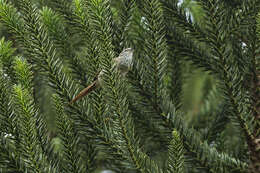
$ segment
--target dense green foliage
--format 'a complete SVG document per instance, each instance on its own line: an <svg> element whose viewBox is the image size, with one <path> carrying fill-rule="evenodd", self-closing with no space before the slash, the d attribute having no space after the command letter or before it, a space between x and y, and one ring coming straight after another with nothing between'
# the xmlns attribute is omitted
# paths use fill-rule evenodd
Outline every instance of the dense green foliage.
<svg viewBox="0 0 260 173"><path fill-rule="evenodd" d="M260 51L260 0L195 0L186 0L182 5L176 0L14 0L0 0L0 24L1 28L0 51L0 172L95 172L101 169L109 169L115 172L170 173L189 173L193 172L218 173L222 172L235 173L249 172L256 173L260 171ZM126 47L134 48L134 61L133 66L125 78L112 69L112 60ZM102 68L104 72L104 85L74 104L68 104L78 92L90 84Z"/></svg>

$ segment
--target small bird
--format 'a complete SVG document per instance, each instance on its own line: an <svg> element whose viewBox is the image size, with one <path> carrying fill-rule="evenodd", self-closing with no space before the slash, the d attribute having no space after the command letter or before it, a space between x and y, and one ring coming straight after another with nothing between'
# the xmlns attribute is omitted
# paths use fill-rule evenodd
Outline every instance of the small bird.
<svg viewBox="0 0 260 173"><path fill-rule="evenodd" d="M126 48L120 53L118 57L113 59L113 66L117 67L115 69L121 74L119 75L125 76L131 68L133 60L133 53L135 51L131 48ZM99 74L94 78L94 82L84 89L76 96L70 101L70 105L71 104L90 93L92 91L102 86L102 77L104 73L104 70L101 70Z"/></svg>

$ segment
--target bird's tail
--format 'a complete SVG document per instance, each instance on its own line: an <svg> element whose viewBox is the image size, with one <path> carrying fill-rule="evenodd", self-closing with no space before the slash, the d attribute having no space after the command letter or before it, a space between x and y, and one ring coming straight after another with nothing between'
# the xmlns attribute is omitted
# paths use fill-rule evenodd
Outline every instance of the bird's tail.
<svg viewBox="0 0 260 173"><path fill-rule="evenodd" d="M81 98L85 96L89 93L97 88L97 83L95 80L93 83L84 89L75 97L70 101L70 105L71 104L75 102Z"/></svg>

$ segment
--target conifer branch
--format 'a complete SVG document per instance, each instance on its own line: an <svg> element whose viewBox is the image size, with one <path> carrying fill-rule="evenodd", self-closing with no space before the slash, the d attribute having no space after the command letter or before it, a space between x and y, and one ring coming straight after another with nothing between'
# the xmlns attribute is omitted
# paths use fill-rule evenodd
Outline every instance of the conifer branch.
<svg viewBox="0 0 260 173"><path fill-rule="evenodd" d="M230 121L229 117L227 116L229 111L228 105L222 105L218 107L219 109L215 116L215 119L209 127L208 133L207 133L206 137L209 144L216 140L218 136L225 128L225 127Z"/></svg>
<svg viewBox="0 0 260 173"><path fill-rule="evenodd" d="M41 151L43 156L42 163L49 161L48 163L51 163L50 167L54 168L57 164L55 156L51 152L53 148L50 144L50 140L47 136L47 129L46 124L41 115L38 111L37 106L35 103L34 99L32 98L33 88L32 82L33 78L33 74L31 70L32 68L26 61L18 58L16 58L14 65L15 73L15 77L17 81L22 87L22 91L24 91L26 95L25 94L26 99L32 99L30 103L23 103L25 104L29 104L32 108L28 107L28 112L29 110L31 114L31 118L26 120L30 122L31 123L31 127L32 129L33 127L35 132L34 134L30 134L32 138L32 140L35 140L35 145L37 145ZM24 119L21 116L20 119ZM34 128L35 127L39 127L38 128ZM19 129L19 124L18 127Z"/></svg>
<svg viewBox="0 0 260 173"><path fill-rule="evenodd" d="M33 56L37 55L43 58L42 64L37 61L34 62L40 67L48 72L47 74L49 78L50 83L49 83L51 87L55 89L58 94L65 100L71 100L72 96L72 91L76 92L78 91L74 89L75 85L71 79L64 73L62 64L57 56L52 44L49 40L45 32L42 27L36 27L41 26L38 21L37 13L33 13L35 14L27 18L27 26L32 32L28 33L33 35L30 36L36 39L33 42L35 47L37 51L30 52ZM114 142L109 139L103 132L101 127L100 129L100 124L98 124L88 116L84 109L74 106L70 105L67 111L72 113L74 119L79 127L87 127L89 128L79 129L87 135L93 139L99 141L96 145L106 145L110 146L112 151L117 151L118 149L114 144ZM30 41L24 40L28 43ZM34 28L36 31L38 32L34 32ZM22 46L27 46L26 44ZM28 4L31 9L29 4ZM117 158L119 157L114 157Z"/></svg>
<svg viewBox="0 0 260 173"><path fill-rule="evenodd" d="M76 132L76 130L73 123L68 117L65 113L62 104L61 100L58 96L54 95L53 98L54 103L57 114L56 121L58 129L58 134L62 141L63 149L64 147L62 155L64 155L64 158L62 164L62 170L63 170L69 173L74 173L85 172L86 169L82 161L81 154L80 156L81 149L77 147L79 146L79 136Z"/></svg>
<svg viewBox="0 0 260 173"><path fill-rule="evenodd" d="M165 24L163 20L163 11L161 3L157 0L150 1L146 0L144 3L144 7L145 20L148 34L148 38L145 43L144 48L145 53L147 62L144 64L146 71L144 75L147 87L149 85L152 94L152 98L155 104L159 104L161 97L161 92L163 88L163 81L166 69L165 70L166 64L166 59L168 48L166 44L165 31Z"/></svg>
<svg viewBox="0 0 260 173"><path fill-rule="evenodd" d="M192 153L197 157L199 158L199 162L201 166L208 168L208 170L223 171L225 170L220 170L225 167L229 167L235 170L238 170L242 172L245 172L248 167L248 164L244 162L237 159L231 157L224 153L218 153L218 151L213 147L208 145L207 142L202 142L197 132L194 130L186 127L179 113L175 112L175 114L170 113L162 116L166 121L167 122L168 121L169 126L174 127L178 130L182 137L184 142L184 146L187 151Z"/></svg>
<svg viewBox="0 0 260 173"><path fill-rule="evenodd" d="M105 71L103 79L105 84L104 84L103 88L106 92L106 96L108 103L111 107L111 118L115 118L114 122L114 126L113 130L114 132L113 136L116 137L115 142L119 149L121 157L126 158L132 163L131 167L136 169L142 172L148 172L152 171L161 172L157 165L141 151L138 145L138 140L135 134L131 118L129 114L127 101L124 97L127 93L127 89L125 84L122 82L124 81L119 79L119 74L114 72L112 68L112 58L114 58L114 54L113 49L111 35L112 37L111 28L112 25L109 6L109 1L92 1L91 6L91 17L94 27L97 31L97 35L100 41L99 43L104 45L106 49L100 51L102 52L101 57L102 57L101 62L102 69Z"/></svg>
<svg viewBox="0 0 260 173"><path fill-rule="evenodd" d="M217 5L221 7L222 4L215 2L216 3L210 2L201 2L202 6L207 14L208 18L207 27L211 31L209 37L213 48L213 54L219 57L219 61L221 65L219 71L221 72L219 77L223 81L224 87L223 89L227 100L228 100L233 108L233 116L236 117L240 127L247 139L248 146L252 146L254 142L252 141L254 140L253 133L250 127L254 128L254 124L250 123L253 117L245 116L248 112L248 107L241 102L247 95L240 93L243 89L243 86L241 84L243 77L232 60L234 55L233 55L232 51L228 50L226 46L222 46L228 44L228 38L230 34L229 31L225 31L229 24L223 25L218 25L221 21L221 17L224 17L216 15L224 9L220 7L219 11L211 11L215 8L212 8ZM236 76L233 76L235 72Z"/></svg>
<svg viewBox="0 0 260 173"><path fill-rule="evenodd" d="M71 6L71 2L69 2L66 0L53 0L51 1L54 7L54 10L59 12L66 20L69 23L67 24L71 24L70 21L74 21L71 19L73 18Z"/></svg>
<svg viewBox="0 0 260 173"><path fill-rule="evenodd" d="M14 60L14 53L16 49L12 48L12 42L10 41L5 41L5 40L4 36L0 41L0 62L3 67L3 72L7 74L13 83L16 80L12 77L14 76L13 69L12 65Z"/></svg>
<svg viewBox="0 0 260 173"><path fill-rule="evenodd" d="M15 8L13 7L11 3L9 3L5 0L1 0L0 3L0 21L5 24L8 28L10 33L16 35L16 40L21 43L26 44L27 44L25 41L25 37L26 35L24 31L24 24L19 14Z"/></svg>
<svg viewBox="0 0 260 173"><path fill-rule="evenodd" d="M184 166L185 170L203 169L207 172L259 172L260 125L258 121L259 93L259 40L257 36L257 15L260 9L260 1L256 0L241 1L209 0L198 0L199 7L203 8L203 26L198 22L193 20L195 14L187 15L185 9L178 5L178 0L161 1L157 0L132 1L128 0L115 1L105 0L94 0L52 1L50 8L45 6L41 11L30 0L15 1L18 12L8 0L0 0L0 21L5 25L14 41L14 46L18 48L18 56L14 60L14 51L10 42L0 40L0 123L0 144L0 172L14 171L19 172L82 172L96 169L97 154L101 153L105 161L102 165L119 172L131 171L144 172L163 172L157 161L151 160L156 156L162 157L160 161L166 158L160 154L169 148L169 158L164 172L170 172ZM190 118L184 115L186 110L182 110L182 97L183 74L182 63L189 62L218 78L213 81L218 83L218 92L210 86L200 100L198 108L198 121L210 121L206 124L191 123L198 131L186 126L185 121ZM32 82L32 77L39 73L55 94L55 101L59 137L62 141L61 156L55 152L47 132L45 119L38 110L37 95L32 94L40 82L36 81ZM127 75L127 79L121 77L113 68L112 61L122 49L129 46L135 49L133 66ZM92 80L102 70L103 85L76 104L67 104L80 87L84 86ZM230 130L227 125L231 122L246 135L246 140L231 129L236 139L247 143L249 145L239 145L235 151L227 151L221 144ZM185 148L185 159L192 167L183 163L183 148ZM178 131L171 141L169 139L174 128ZM173 163L181 157L180 165ZM221 94L221 99L215 96Z"/></svg>
<svg viewBox="0 0 260 173"><path fill-rule="evenodd" d="M176 109L180 109L182 105L181 97L182 95L182 86L183 82L182 77L183 77L182 72L182 67L183 63L181 59L175 50L175 45L170 43L173 41L169 40L169 37L165 37L167 38L167 44L169 45L169 49L170 49L167 61L168 63L167 70L169 74L166 79L166 82L171 101L172 101Z"/></svg>
<svg viewBox="0 0 260 173"><path fill-rule="evenodd" d="M85 70L82 63L73 50L73 46L70 39L71 35L70 35L66 32L67 28L63 25L65 25L64 19L63 21L62 18L49 8L45 7L47 8L43 8L40 12L42 19L43 24L45 25L46 29L56 48L58 48L57 53L62 57L62 61L66 63L67 62L69 62L74 76L78 79L83 86L85 86L87 81Z"/></svg>
<svg viewBox="0 0 260 173"><path fill-rule="evenodd" d="M2 134L1 132L0 137L0 163L1 161L0 167L0 171L3 172L13 172L22 173L28 171L26 167L26 165L19 157L18 153L13 151L16 151L13 139L12 139L8 136L11 134Z"/></svg>
<svg viewBox="0 0 260 173"><path fill-rule="evenodd" d="M10 89L12 86L10 82L5 76L4 78L4 75L1 71L0 76L0 110L1 128L1 132L8 134L13 134L11 135L17 136L18 135L15 130L16 128L15 129L16 122L15 124L16 119L16 115L14 114L10 95L11 91Z"/></svg>
<svg viewBox="0 0 260 173"><path fill-rule="evenodd" d="M183 8L179 7L178 8L178 3L175 1L160 1L162 2L165 13L165 17L168 24L170 24L174 23L174 26L177 26L181 31L190 36L192 36L191 38L196 40L201 43L203 42L205 43L209 42L207 40L207 35L199 25L194 22L190 20L191 19L187 17L187 13ZM202 16L204 15L202 14L201 14Z"/></svg>
<svg viewBox="0 0 260 173"><path fill-rule="evenodd" d="M25 165L20 158L20 150L19 152L20 147L21 137L20 132L18 129L18 118L14 111L14 106L12 101L11 100L11 96L12 86L10 81L6 78L2 72L0 74L0 117L1 123L0 127L1 131L1 136L0 143L1 141L0 154L0 160L1 164L0 168L3 169L12 170L13 169L18 171L19 170L24 170L24 172L26 167Z"/></svg>
<svg viewBox="0 0 260 173"><path fill-rule="evenodd" d="M37 135L38 141L39 139L39 144L44 154L48 156L47 158L54 166L58 164L58 160L56 158L55 154L52 153L53 147L51 146L50 139L47 134L47 126L44 117L39 112L37 106L33 100L33 104L35 105L35 109L37 109L37 111L34 116L35 120L35 125L39 128L36 128ZM32 96L33 91L34 89L32 79L33 81L33 76L32 69L31 65L26 62L22 57L17 57L15 60L14 64L15 74L16 81L23 86L23 89L27 89L31 96Z"/></svg>
<svg viewBox="0 0 260 173"><path fill-rule="evenodd" d="M153 111L157 113L157 115L160 115L162 122L159 123L161 123L165 126L170 129L176 128L180 133L183 137L184 141L184 145L185 149L192 153L196 156L196 157L201 158L197 161L201 164L199 165L209 169L210 171L210 168L214 167L214 169L218 170L218 166L215 167L213 163L209 160L214 160L218 162L219 165L225 165L229 167L231 167L235 169L237 168L240 170L246 170L246 169L248 165L247 164L243 162L233 158L225 154L218 153L214 147L209 147L207 143L205 141L204 146L199 145L201 144L201 140L198 135L195 131L188 128L187 128L185 124L180 117L182 116L178 114L172 114L172 112L175 112L171 105L166 105L170 103L167 103L163 102L159 107L155 106L155 104L150 98L151 93L150 93L146 90L142 90L142 94L147 93L143 96L145 96L146 100L151 106L153 110ZM166 113L169 112L170 114L166 116L165 113ZM139 83L140 87L141 86L143 85Z"/></svg>
<svg viewBox="0 0 260 173"><path fill-rule="evenodd" d="M170 26L166 29L172 33L166 35L167 41L170 46L174 46L174 50L175 56L179 57L184 58L194 64L195 66L215 75L218 75L219 71L218 70L220 64L217 57L212 55L203 45L198 44L187 35L186 35L176 28Z"/></svg>
<svg viewBox="0 0 260 173"><path fill-rule="evenodd" d="M20 151L23 159L26 160L27 167L31 170L36 172L40 172L45 169L50 167L50 166L47 162L45 157L40 147L39 148L40 143L38 137L37 139L36 122L35 114L37 113L32 102L33 99L30 96L28 89L26 88L23 89L21 86L15 86L14 89L15 102L17 107L17 112L15 112L19 114L19 120L20 124L18 124L19 130L20 128L19 132L22 137ZM41 159L39 158L42 157Z"/></svg>
<svg viewBox="0 0 260 173"><path fill-rule="evenodd" d="M175 129L172 133L172 139L169 145L168 157L167 170L168 173L183 173L184 163L184 150L180 136L176 130Z"/></svg>
<svg viewBox="0 0 260 173"><path fill-rule="evenodd" d="M113 43L115 44L117 48L116 49L120 51L121 50L125 47L129 47L131 43L131 35L134 33L131 33L131 26L133 22L134 18L135 11L136 7L135 0L121 0L121 7L119 10L119 17L118 31L119 39L117 42L119 43Z"/></svg>
<svg viewBox="0 0 260 173"><path fill-rule="evenodd" d="M99 71L99 58L98 60L99 48L97 40L92 36L95 35L95 32L91 30L89 15L88 11L90 10L88 8L84 8L85 4L82 0L75 0L74 3L74 11L73 9L74 18L73 18L76 24L77 23L74 27L74 29L79 32L78 33L84 37L84 41L87 43L85 47L85 54L86 54L83 60L87 62L84 64L90 79L94 79Z"/></svg>

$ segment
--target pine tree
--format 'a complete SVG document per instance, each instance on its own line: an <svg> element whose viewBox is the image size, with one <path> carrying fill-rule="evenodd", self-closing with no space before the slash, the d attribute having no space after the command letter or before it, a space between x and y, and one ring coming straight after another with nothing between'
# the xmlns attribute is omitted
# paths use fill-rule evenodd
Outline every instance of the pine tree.
<svg viewBox="0 0 260 173"><path fill-rule="evenodd" d="M260 1L256 0L237 1L207 0L186 1L182 5L176 0L121 0L117 1L107 0L62 0L42 1L20 0L14 1L0 0L0 20L4 33L9 32L0 41L0 172L94 172L101 166L116 172L169 173L200 172L210 173L229 172L236 173L241 172L260 173L260 67L259 63L260 29ZM134 48L134 64L124 79L112 67L112 59L118 56L123 49L129 47ZM198 107L191 112L187 111L187 102L185 98L191 95L188 91L189 84L198 78L203 81L202 92ZM89 84L103 68L104 72L104 86L94 91L74 104L68 104L77 93Z"/></svg>

